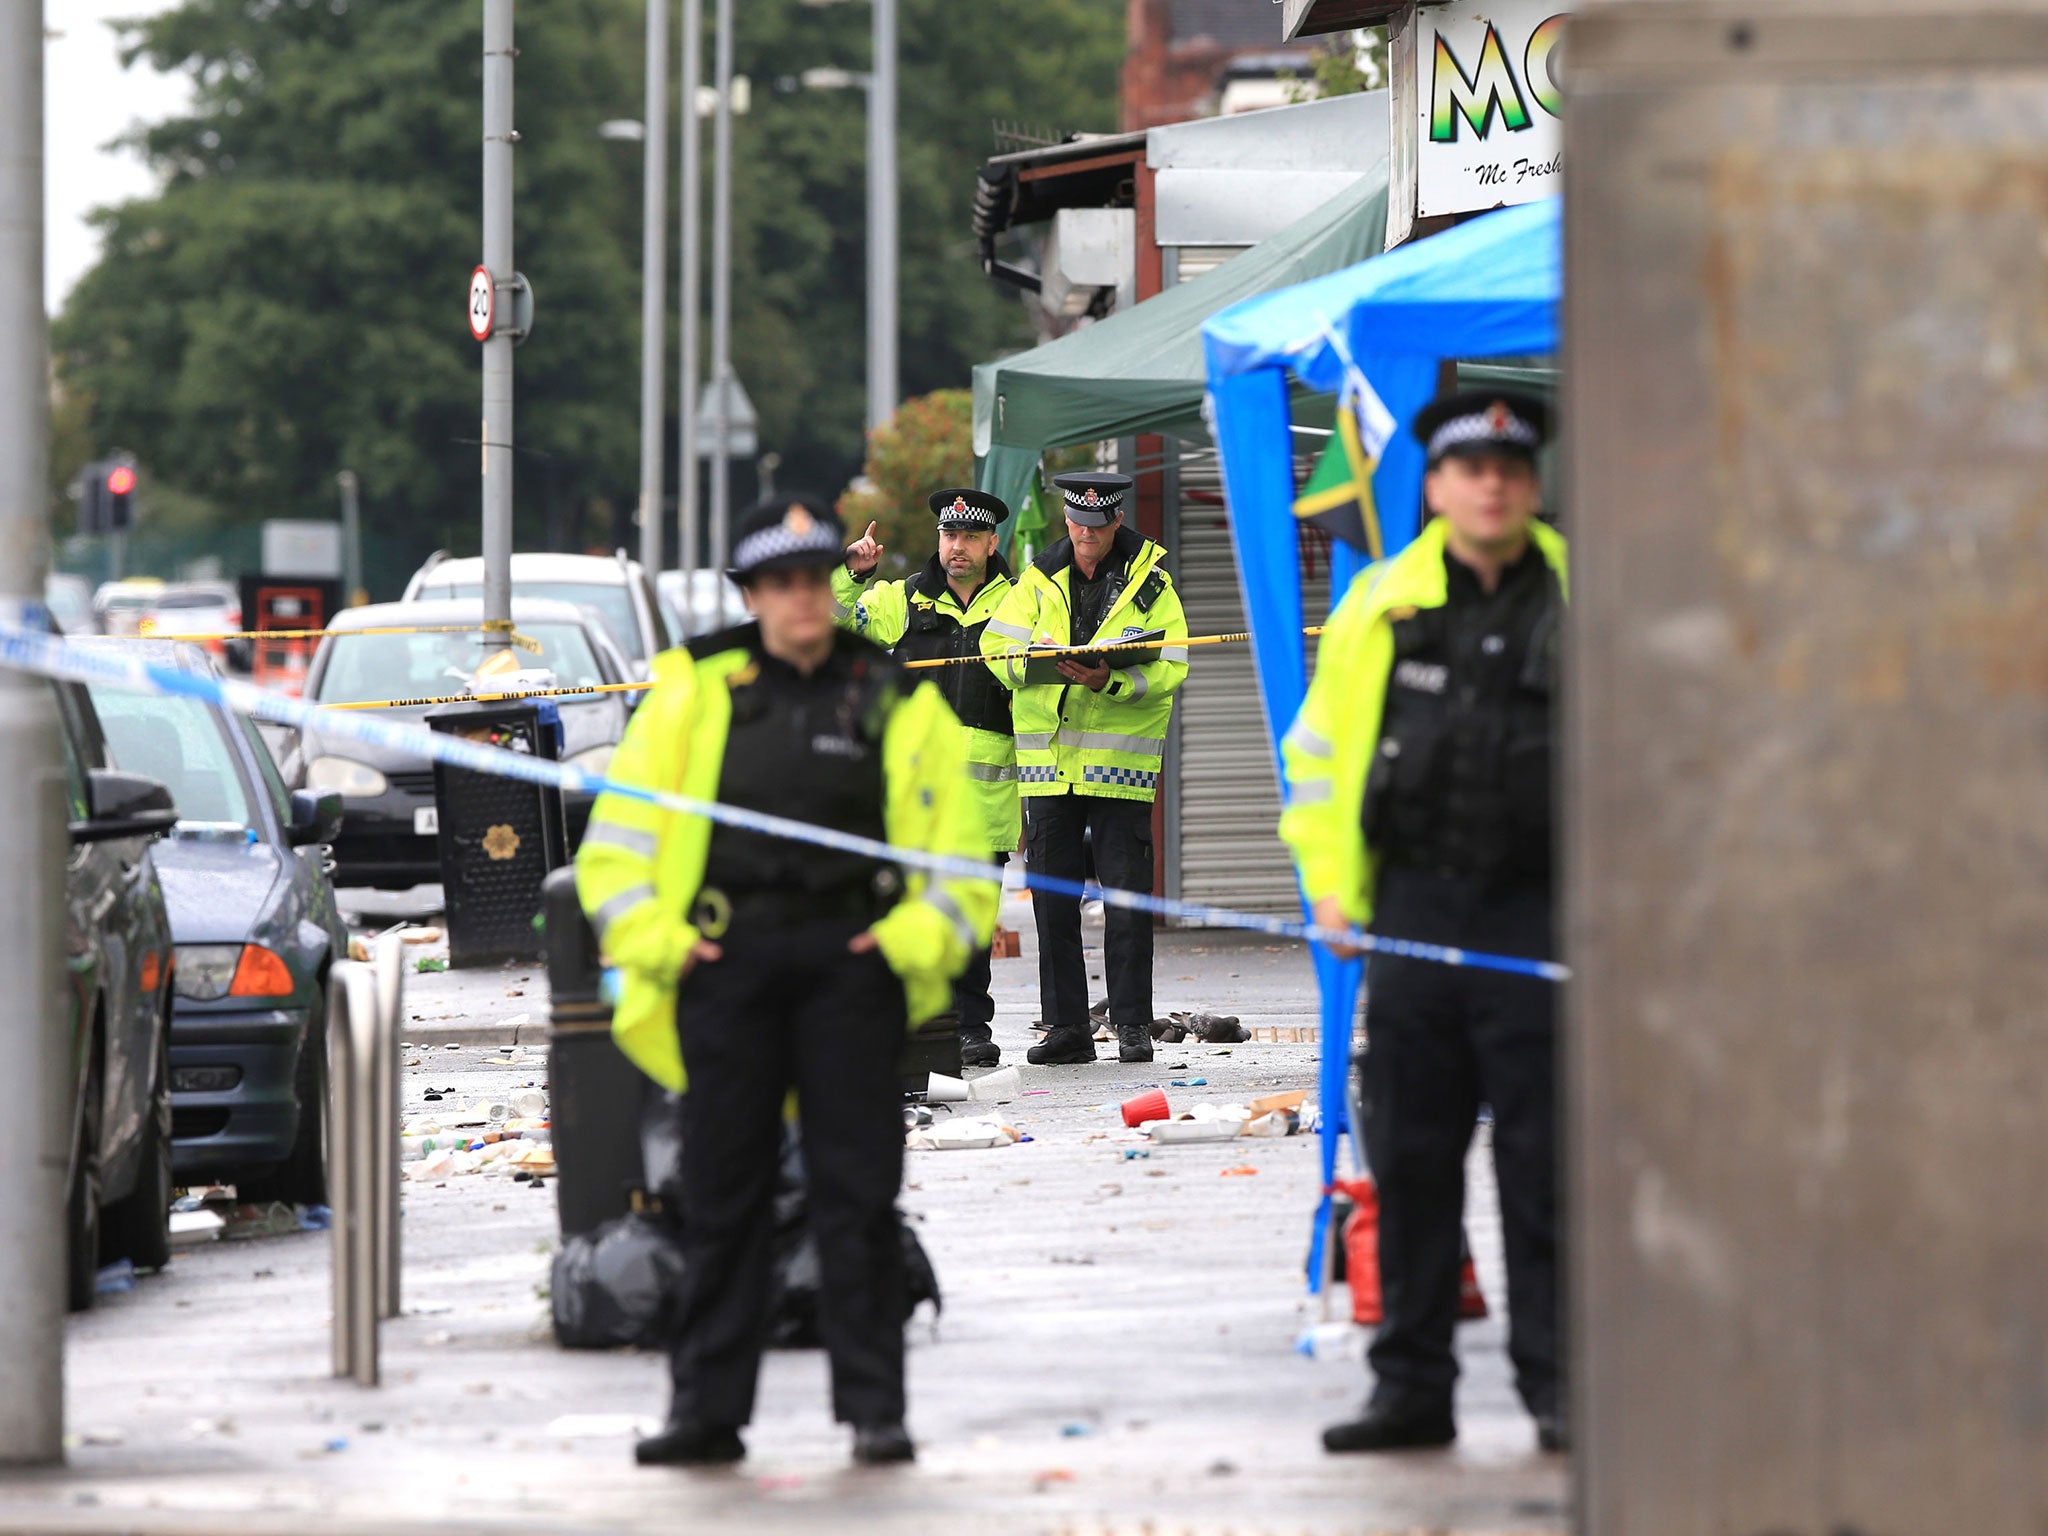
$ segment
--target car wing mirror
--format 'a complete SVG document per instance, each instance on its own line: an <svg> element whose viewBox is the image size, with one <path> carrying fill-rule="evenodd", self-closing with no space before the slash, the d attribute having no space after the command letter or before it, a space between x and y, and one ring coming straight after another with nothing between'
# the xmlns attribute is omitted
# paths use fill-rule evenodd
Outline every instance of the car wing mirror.
<svg viewBox="0 0 2048 1536"><path fill-rule="evenodd" d="M291 816L287 831L287 841L294 846L330 844L336 840L341 829L343 813L342 797L338 792L299 790L291 794Z"/></svg>
<svg viewBox="0 0 2048 1536"><path fill-rule="evenodd" d="M111 769L92 769L88 785L89 814L85 820L70 822L69 835L74 844L136 837L155 838L169 833L179 821L170 790L161 782L145 776Z"/></svg>

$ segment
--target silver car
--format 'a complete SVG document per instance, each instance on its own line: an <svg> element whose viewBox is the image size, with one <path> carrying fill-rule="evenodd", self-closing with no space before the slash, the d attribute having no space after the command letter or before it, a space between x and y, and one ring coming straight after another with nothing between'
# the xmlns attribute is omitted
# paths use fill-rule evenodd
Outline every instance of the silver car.
<svg viewBox="0 0 2048 1536"><path fill-rule="evenodd" d="M515 599L534 598L570 602L595 613L637 677L645 678L653 655L679 642L682 636L672 632L657 595L640 565L621 551L612 557L549 553L515 553L511 558L511 585ZM409 581L404 602L482 597L483 565L481 558L452 558L437 551Z"/></svg>

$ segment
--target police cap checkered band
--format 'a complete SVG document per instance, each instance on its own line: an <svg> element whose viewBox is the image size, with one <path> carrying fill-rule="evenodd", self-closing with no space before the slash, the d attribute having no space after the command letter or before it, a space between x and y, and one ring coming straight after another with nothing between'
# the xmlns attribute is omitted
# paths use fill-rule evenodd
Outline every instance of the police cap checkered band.
<svg viewBox="0 0 2048 1536"><path fill-rule="evenodd" d="M928 505L938 519L939 526L991 530L1009 517L1009 508L1001 498L973 489L943 489L928 496Z"/></svg>

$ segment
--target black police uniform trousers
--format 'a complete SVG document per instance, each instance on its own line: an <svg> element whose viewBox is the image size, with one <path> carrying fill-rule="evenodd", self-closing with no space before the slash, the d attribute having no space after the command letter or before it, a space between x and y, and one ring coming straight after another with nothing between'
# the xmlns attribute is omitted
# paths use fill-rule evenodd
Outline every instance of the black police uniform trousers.
<svg viewBox="0 0 2048 1536"><path fill-rule="evenodd" d="M846 942L868 925L849 916L752 927L736 915L719 960L695 965L679 990L678 1029L689 1084L681 1097L684 1278L672 1343L673 1416L725 1427L749 1422L769 1320L774 1198L786 1092L795 1089L808 1185L808 1216L822 1266L817 1325L830 1360L834 1415L851 1424L896 1423L905 1415L903 1325L906 1284L895 1203L901 1181L904 1141L896 1069L908 1018L902 986L879 952L850 954Z"/></svg>
<svg viewBox="0 0 2048 1536"><path fill-rule="evenodd" d="M1367 968L1367 1045L1362 1064L1364 1139L1380 1202L1379 1250L1384 1317L1370 1348L1375 1404L1403 1413L1449 1411L1458 1370L1452 1348L1459 1300L1466 1157L1481 1102L1492 1106L1494 1163L1502 1216L1509 1290L1510 1354L1519 1393L1533 1415L1562 1411L1563 1399L1558 1270L1555 1077L1555 987L1545 980L1374 954ZM1373 928L1390 936L1534 958L1555 954L1553 899L1547 878L1504 882L1391 866L1379 872Z"/></svg>
<svg viewBox="0 0 2048 1536"><path fill-rule="evenodd" d="M1027 862L1032 872L1078 882L1087 878L1088 846L1092 846L1095 877L1103 887L1150 893L1155 885L1151 802L1069 793L1025 798ZM1033 891L1032 902L1039 947L1040 986L1043 1021L1050 1027L1092 1035L1079 899ZM1105 961L1111 1024L1117 1027L1134 1026L1148 1030L1153 1018L1153 923L1150 915L1110 905L1105 912Z"/></svg>

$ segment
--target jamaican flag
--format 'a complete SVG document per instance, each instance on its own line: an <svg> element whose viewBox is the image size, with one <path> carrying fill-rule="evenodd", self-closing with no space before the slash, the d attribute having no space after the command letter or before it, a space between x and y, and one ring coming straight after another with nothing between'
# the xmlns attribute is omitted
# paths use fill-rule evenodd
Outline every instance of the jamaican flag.
<svg viewBox="0 0 2048 1536"><path fill-rule="evenodd" d="M1336 428L1292 508L1296 517L1354 547L1365 550L1375 562L1385 557L1371 477L1394 427L1389 413L1364 378L1354 372L1348 377L1336 415Z"/></svg>

